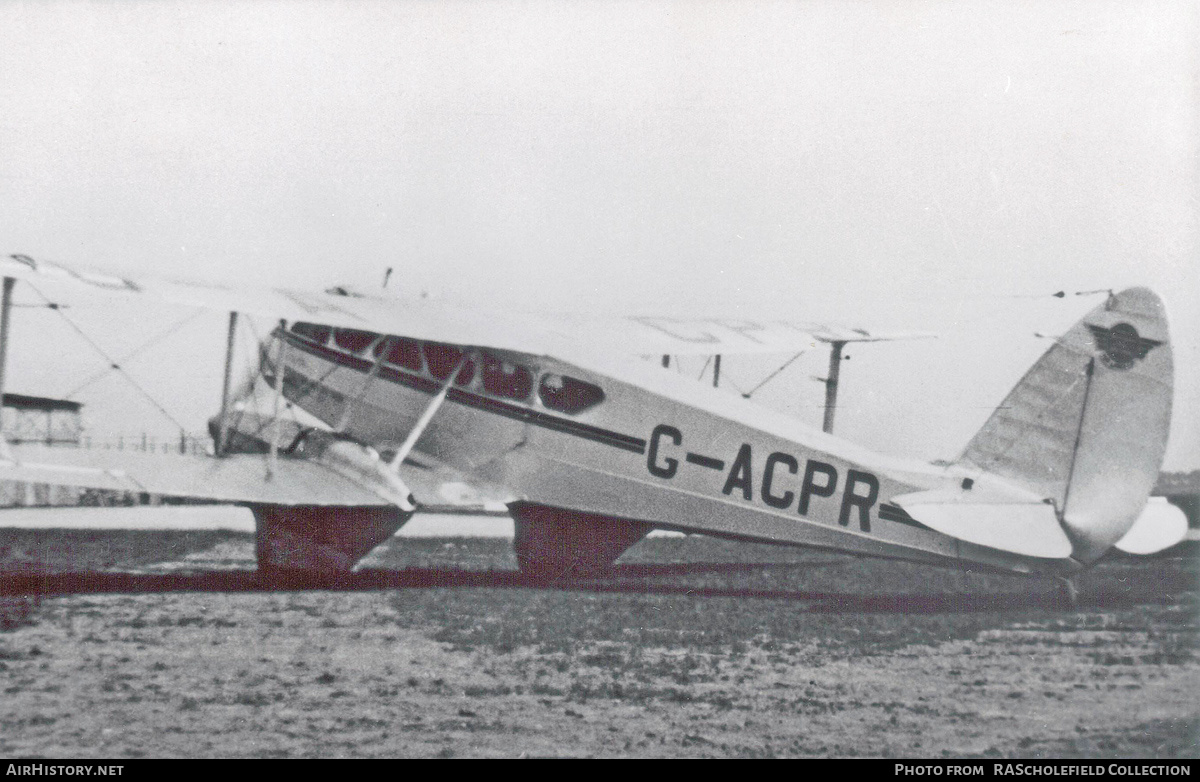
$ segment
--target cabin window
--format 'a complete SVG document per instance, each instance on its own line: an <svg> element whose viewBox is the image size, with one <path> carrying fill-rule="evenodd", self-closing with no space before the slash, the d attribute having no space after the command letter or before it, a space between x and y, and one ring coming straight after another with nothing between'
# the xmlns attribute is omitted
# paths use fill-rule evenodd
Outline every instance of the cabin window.
<svg viewBox="0 0 1200 782"><path fill-rule="evenodd" d="M424 343L423 350L429 371L438 380L446 380L465 354L462 350L453 346L434 343ZM457 385L464 386L470 383L474 375L474 363L468 360L464 363L455 380Z"/></svg>
<svg viewBox="0 0 1200 782"><path fill-rule="evenodd" d="M549 373L544 375L539 386L539 396L543 404L549 409L574 415L584 411L604 401L605 395L601 388L591 383L571 377Z"/></svg>
<svg viewBox="0 0 1200 782"><path fill-rule="evenodd" d="M320 344L326 344L332 331L330 327L317 324L301 322L296 322L291 327L291 331L296 335Z"/></svg>
<svg viewBox="0 0 1200 782"><path fill-rule="evenodd" d="M336 329L334 339L337 346L349 352L359 353L372 344L380 336L372 332L349 329Z"/></svg>
<svg viewBox="0 0 1200 782"><path fill-rule="evenodd" d="M498 396L521 400L529 399L533 386L533 376L529 369L521 365L501 359L485 352L482 357L482 381L484 390L488 393Z"/></svg>
<svg viewBox="0 0 1200 782"><path fill-rule="evenodd" d="M385 359L388 363L415 371L420 371L423 366L421 351L419 344L414 340L393 336L381 342L375 349L375 356L379 358L390 339L390 349Z"/></svg>

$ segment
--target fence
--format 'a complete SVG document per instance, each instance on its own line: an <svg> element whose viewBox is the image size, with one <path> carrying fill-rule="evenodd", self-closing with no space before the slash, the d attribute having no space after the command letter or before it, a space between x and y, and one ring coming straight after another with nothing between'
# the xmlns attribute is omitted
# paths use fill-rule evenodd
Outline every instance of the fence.
<svg viewBox="0 0 1200 782"><path fill-rule="evenodd" d="M90 435L82 435L77 443L61 445L94 450L124 450L149 453L205 455L212 455L212 438L206 434L202 435L182 433L176 437L151 435L143 432L130 435L108 435L103 438L94 438Z"/></svg>

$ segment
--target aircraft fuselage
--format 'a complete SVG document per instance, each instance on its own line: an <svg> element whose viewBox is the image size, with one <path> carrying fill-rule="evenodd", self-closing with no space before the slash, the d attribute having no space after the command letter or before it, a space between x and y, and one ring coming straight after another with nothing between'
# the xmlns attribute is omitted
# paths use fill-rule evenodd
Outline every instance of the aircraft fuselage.
<svg viewBox="0 0 1200 782"><path fill-rule="evenodd" d="M951 484L962 478L934 466L891 459L814 430L741 399L639 361L618 364L601 358L585 367L548 357L489 351L464 354L459 347L395 338L385 344L376 334L298 324L288 333L284 396L308 412L385 453L398 446L459 362L464 361L441 409L416 443L417 451L511 491L520 501L643 522L657 527L769 542L820 547L927 562L965 559L1011 570L1055 570L1055 563L972 545L927 528L888 498Z"/></svg>

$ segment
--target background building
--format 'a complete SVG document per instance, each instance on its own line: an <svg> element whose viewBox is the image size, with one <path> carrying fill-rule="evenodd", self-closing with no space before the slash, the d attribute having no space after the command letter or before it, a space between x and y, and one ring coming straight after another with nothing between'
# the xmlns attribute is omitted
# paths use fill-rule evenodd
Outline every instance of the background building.
<svg viewBox="0 0 1200 782"><path fill-rule="evenodd" d="M80 413L82 405L78 402L10 393L4 393L0 414L4 433L12 444L40 443L52 446L79 447L82 429ZM25 506L78 505L82 490L75 487L55 486L47 484L10 481L0 481L0 507Z"/></svg>

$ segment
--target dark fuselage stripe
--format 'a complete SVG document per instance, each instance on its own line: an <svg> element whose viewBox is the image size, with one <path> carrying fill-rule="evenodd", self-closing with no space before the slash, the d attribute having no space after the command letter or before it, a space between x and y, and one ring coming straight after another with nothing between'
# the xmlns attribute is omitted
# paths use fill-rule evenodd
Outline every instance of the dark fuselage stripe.
<svg viewBox="0 0 1200 782"><path fill-rule="evenodd" d="M926 528L925 526L913 518L899 506L892 504L881 504L878 513L880 519L881 519L919 528Z"/></svg>
<svg viewBox="0 0 1200 782"><path fill-rule="evenodd" d="M446 398L450 401L539 426L548 429L576 436L635 453L645 454L646 440L535 410L483 396L457 387L451 387ZM288 338L289 345L324 359L361 372L369 372L374 362L302 340L289 333ZM433 394L441 389L440 383L422 376L398 370L386 364L379 369L378 377L423 392Z"/></svg>
<svg viewBox="0 0 1200 782"><path fill-rule="evenodd" d="M687 462L700 466L716 470L723 470L725 466L725 461L691 452L688 452L685 457Z"/></svg>

